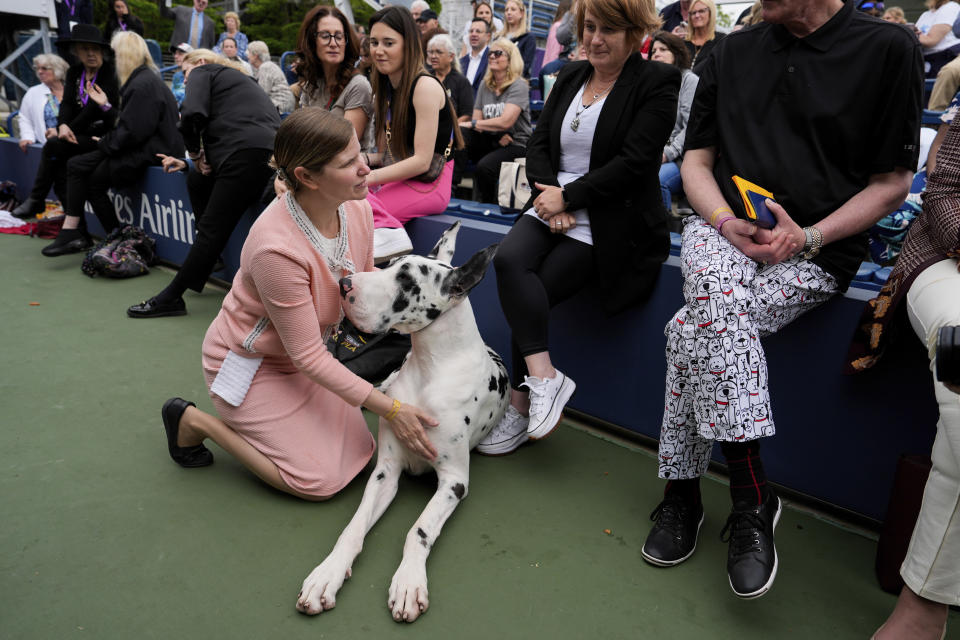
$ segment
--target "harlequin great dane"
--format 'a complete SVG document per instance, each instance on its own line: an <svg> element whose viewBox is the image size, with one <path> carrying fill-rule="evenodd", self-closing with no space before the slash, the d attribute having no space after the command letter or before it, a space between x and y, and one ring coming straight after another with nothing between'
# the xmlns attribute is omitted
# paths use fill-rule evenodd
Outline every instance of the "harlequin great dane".
<svg viewBox="0 0 960 640"><path fill-rule="evenodd" d="M425 410L440 423L427 432L438 454L431 462L402 446L384 419L380 418L377 463L367 484L358 510L339 538L329 556L305 578L296 607L306 614L317 614L334 607L338 590L351 574L352 563L362 549L364 537L394 499L402 470L419 475L433 467L439 480L436 492L406 537L402 559L389 588L388 605L395 620L412 622L428 608L426 560L441 528L468 491L469 451L497 424L509 403L507 372L499 356L482 342L467 294L482 278L496 250L495 245L480 251L459 268L450 267L459 221L446 231L428 256L405 256L381 271L358 273L340 281L346 316L361 330L377 334L392 328L411 334L412 348L399 370L390 375L381 387L384 393Z"/></svg>

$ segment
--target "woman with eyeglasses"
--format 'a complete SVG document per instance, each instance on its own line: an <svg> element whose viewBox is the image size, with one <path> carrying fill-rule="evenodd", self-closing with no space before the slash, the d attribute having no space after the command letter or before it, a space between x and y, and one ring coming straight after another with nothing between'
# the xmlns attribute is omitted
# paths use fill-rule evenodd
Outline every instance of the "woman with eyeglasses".
<svg viewBox="0 0 960 640"><path fill-rule="evenodd" d="M374 211L375 231L374 258L379 262L412 250L412 245L402 225L413 218L445 212L450 200L453 170L450 154L462 146L462 137L456 123L456 116L442 83L425 69L419 29L408 9L398 6L390 6L375 13L369 20L371 54L374 62L373 83L375 93L377 153L368 154L369 165L375 167L366 180L374 192L368 198Z"/></svg>
<svg viewBox="0 0 960 640"><path fill-rule="evenodd" d="M926 5L928 10L921 14L914 26L914 30L922 47L923 56L925 65L925 77L930 78L935 78L942 67L960 54L960 39L953 33L953 26L960 16L960 4L951 0L927 0Z"/></svg>
<svg viewBox="0 0 960 640"><path fill-rule="evenodd" d="M462 122L471 120L474 98L471 84L461 72L460 63L456 56L456 50L451 36L447 34L437 34L430 39L427 45L427 61L436 76L444 86L459 121Z"/></svg>
<svg viewBox="0 0 960 640"><path fill-rule="evenodd" d="M686 36L686 45L690 53L692 71L699 76L699 69L717 42L725 35L716 31L716 23L717 9L713 0L694 0L689 9L689 29Z"/></svg>
<svg viewBox="0 0 960 640"><path fill-rule="evenodd" d="M69 65L63 58L54 54L41 54L33 58L33 69L41 83L28 89L21 101L18 118L20 137L18 146L25 154L30 144L38 143L42 145L50 138L56 137L57 118L64 92L64 81Z"/></svg>
<svg viewBox="0 0 960 640"><path fill-rule="evenodd" d="M371 85L367 78L355 68L359 57L359 47L355 33L345 15L335 7L319 5L306 14L300 28L297 42L302 58L297 71L301 78L300 107L315 106L326 109L345 118L353 124L362 147L367 151L373 143L369 126L373 117L373 99Z"/></svg>
<svg viewBox="0 0 960 640"><path fill-rule="evenodd" d="M559 423L561 412L576 388L575 382L554 366L549 348L549 309L589 286L603 310L612 315L644 300L654 287L661 265L669 254L669 234L658 179L662 150L675 123L681 74L676 67L646 61L636 48L660 23L652 2L641 0L579 0L576 12L578 39L588 58L565 65L559 75L527 146L526 173L533 191L524 211L499 246L494 262L501 306L512 333L513 369L511 403L502 421L476 446L479 453L490 455L507 455L528 440L546 438Z"/></svg>
<svg viewBox="0 0 960 640"><path fill-rule="evenodd" d="M501 38L489 45L487 71L475 99L471 120L460 125L465 130L464 134L468 157L476 164L474 197L481 202L497 202L500 167L501 163L523 157L532 132L529 104L529 83L521 76L523 64L518 48L509 39Z"/></svg>
<svg viewBox="0 0 960 640"><path fill-rule="evenodd" d="M521 0L506 0L504 7L504 28L497 34L497 38L507 38L517 46L523 62L522 75L525 79L530 77L530 71L536 52L536 37L530 32L526 14L526 8Z"/></svg>

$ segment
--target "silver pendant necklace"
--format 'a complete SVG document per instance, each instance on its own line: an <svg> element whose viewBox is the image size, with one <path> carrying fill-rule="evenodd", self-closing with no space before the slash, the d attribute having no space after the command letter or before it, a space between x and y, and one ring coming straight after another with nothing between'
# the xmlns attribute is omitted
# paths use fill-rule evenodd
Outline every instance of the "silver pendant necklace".
<svg viewBox="0 0 960 640"><path fill-rule="evenodd" d="M570 123L570 127L572 131L577 132L580 125L580 117L584 111L594 104L611 89L615 81L605 89L598 93L593 93L593 102L589 105L583 105L583 94L587 92L588 87L586 85L580 96L580 105L577 109L574 119Z"/></svg>

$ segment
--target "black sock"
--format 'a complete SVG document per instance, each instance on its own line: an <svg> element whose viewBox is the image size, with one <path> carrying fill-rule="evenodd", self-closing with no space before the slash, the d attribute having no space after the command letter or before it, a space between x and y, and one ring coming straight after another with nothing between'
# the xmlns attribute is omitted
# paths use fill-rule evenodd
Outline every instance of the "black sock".
<svg viewBox="0 0 960 640"><path fill-rule="evenodd" d="M742 509L751 509L762 504L767 494L767 485L765 472L759 454L759 440L744 442L721 442L721 450L727 461L730 479L730 492L735 508Z"/></svg>
<svg viewBox="0 0 960 640"><path fill-rule="evenodd" d="M57 235L56 242L59 244L65 244L82 237L83 233L78 229L65 229L61 228Z"/></svg>
<svg viewBox="0 0 960 640"><path fill-rule="evenodd" d="M167 287L155 296L158 303L165 303L172 302L182 297L183 294L187 288L181 286L176 280L173 280Z"/></svg>
<svg viewBox="0 0 960 640"><path fill-rule="evenodd" d="M665 496L672 494L680 496L684 501L690 504L699 505L701 501L699 478L693 478L691 479L683 479L669 480L666 485L664 492Z"/></svg>

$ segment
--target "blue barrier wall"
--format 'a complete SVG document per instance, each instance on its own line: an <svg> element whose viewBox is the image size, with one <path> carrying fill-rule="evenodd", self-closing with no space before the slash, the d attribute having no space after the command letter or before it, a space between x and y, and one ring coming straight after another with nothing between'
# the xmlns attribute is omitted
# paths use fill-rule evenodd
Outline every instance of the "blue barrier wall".
<svg viewBox="0 0 960 640"><path fill-rule="evenodd" d="M925 352L912 335L899 342L876 370L850 377L841 375L844 354L865 300L872 296L875 285L867 289L852 287L850 292L805 315L778 334L763 340L768 356L770 388L778 434L763 441L763 457L771 481L874 519L883 519L898 457L901 453L928 453L933 442L937 412ZM676 254L669 259L648 302L611 318L604 316L593 292L585 291L554 309L551 318L551 353L556 364L577 382L578 389L569 406L612 424L654 438L658 437L664 401L664 325L682 303L680 271ZM183 259L192 241L194 221L182 175L168 175L151 168L138 189L122 190L113 196L121 219L139 225L156 238L161 256L175 264ZM416 253L427 253L444 229L458 219L462 222L455 261L459 265L477 250L499 241L510 227L476 218L441 215L413 220L408 226ZM483 338L510 363L509 333L497 297L495 278L492 269L470 297ZM39 147L24 157L11 140L0 140L0 179L14 179L25 196L39 160ZM223 256L228 266L219 276L230 280L238 264L241 244L257 212L248 211Z"/></svg>

